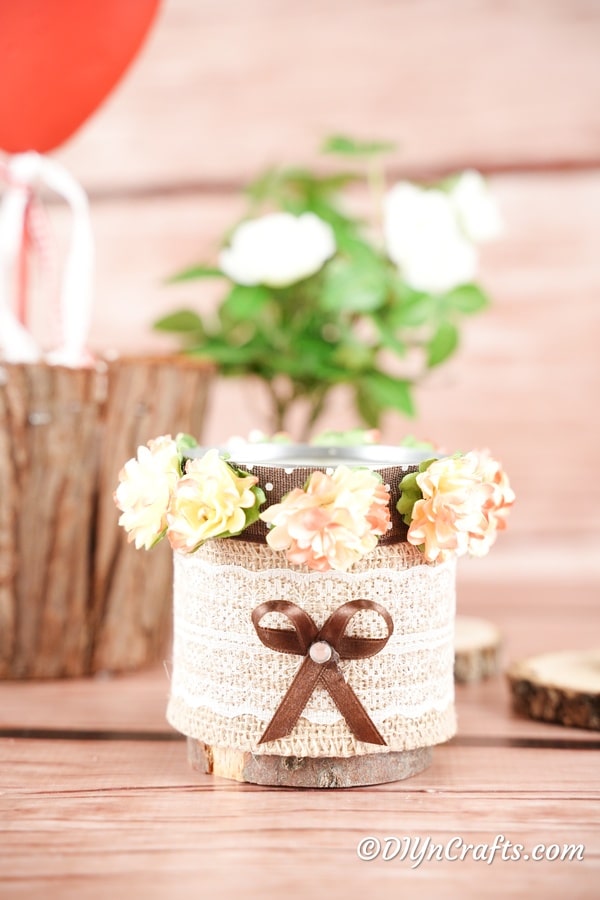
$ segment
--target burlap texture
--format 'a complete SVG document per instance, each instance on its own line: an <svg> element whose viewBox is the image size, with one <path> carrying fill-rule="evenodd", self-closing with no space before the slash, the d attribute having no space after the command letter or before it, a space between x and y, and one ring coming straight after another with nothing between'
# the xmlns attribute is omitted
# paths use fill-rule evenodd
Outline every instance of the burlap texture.
<svg viewBox="0 0 600 900"><path fill-rule="evenodd" d="M295 756L342 757L394 750L408 750L443 742L455 733L453 662L453 629L455 605L455 564L426 565L419 550L406 543L378 547L348 572L318 573L289 565L284 556L264 544L226 539L208 542L193 555L175 554L174 603L175 628L171 694L166 717L175 728L210 745L260 753ZM339 667L386 741L385 747L357 741L325 689L316 688L293 731L287 737L258 746L260 737L285 694L303 658L274 651L262 645L251 622L251 611L265 600L286 599L305 609L319 627L340 604L363 597L383 605L393 617L394 633L382 651L368 659L342 661ZM361 611L350 623L349 633L377 638L386 632L381 618L371 611ZM273 612L263 619L264 626L290 628L288 620Z"/></svg>

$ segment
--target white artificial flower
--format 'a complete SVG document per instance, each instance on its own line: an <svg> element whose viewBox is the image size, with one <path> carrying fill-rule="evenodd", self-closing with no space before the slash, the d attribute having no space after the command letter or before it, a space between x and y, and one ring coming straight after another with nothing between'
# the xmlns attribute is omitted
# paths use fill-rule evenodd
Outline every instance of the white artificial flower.
<svg viewBox="0 0 600 900"><path fill-rule="evenodd" d="M460 229L453 204L448 194L436 189L424 189L407 182L400 182L391 189L384 201L384 236L389 257L400 269L407 283L417 290L440 294L474 279L477 267L477 255L473 246Z"/></svg>
<svg viewBox="0 0 600 900"><path fill-rule="evenodd" d="M317 272L336 251L335 237L331 226L316 215L308 212L298 216L283 212L264 215L257 219L249 220L239 225L233 234L228 248L223 249L219 257L219 264L222 271L236 283L244 285L262 284L274 287L283 287L299 281Z"/></svg>
<svg viewBox="0 0 600 900"><path fill-rule="evenodd" d="M488 187L486 180L476 170L468 170L463 172L454 185L450 193L451 200L454 205L461 227L468 238L475 242L483 242L495 239L502 233L502 220L495 199Z"/></svg>
<svg viewBox="0 0 600 900"><path fill-rule="evenodd" d="M128 541L134 541L137 549L144 547L147 551L162 537L167 527L167 510L180 475L180 462L177 444L169 435L163 435L138 448L137 457L129 460L119 474L119 483L114 495L115 503L122 513L118 522L129 534Z"/></svg>

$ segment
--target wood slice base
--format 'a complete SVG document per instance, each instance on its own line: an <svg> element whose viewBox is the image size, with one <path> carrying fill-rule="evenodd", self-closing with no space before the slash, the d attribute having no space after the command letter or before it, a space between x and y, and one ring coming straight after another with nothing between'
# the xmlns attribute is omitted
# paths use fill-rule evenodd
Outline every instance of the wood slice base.
<svg viewBox="0 0 600 900"><path fill-rule="evenodd" d="M346 758L317 758L278 756L240 751L232 748L211 747L196 739L187 738L188 760L193 768L202 772L238 781L268 786L306 788L345 788L371 785L403 780L425 770L432 762L432 746L407 751L371 754Z"/></svg>
<svg viewBox="0 0 600 900"><path fill-rule="evenodd" d="M534 719L561 724L566 726L600 730L600 650L584 652L563 652L543 654L514 664L507 672L514 711Z"/></svg>
<svg viewBox="0 0 600 900"><path fill-rule="evenodd" d="M487 620L474 617L457 615L455 626L455 652L454 675L457 682L474 683L499 673L500 667L501 634L496 626Z"/></svg>

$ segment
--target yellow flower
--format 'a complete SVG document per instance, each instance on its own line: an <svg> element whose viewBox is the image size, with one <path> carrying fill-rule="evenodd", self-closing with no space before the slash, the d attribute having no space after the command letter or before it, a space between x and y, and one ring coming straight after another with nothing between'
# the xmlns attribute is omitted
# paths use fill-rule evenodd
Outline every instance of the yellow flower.
<svg viewBox="0 0 600 900"><path fill-rule="evenodd" d="M253 489L258 480L255 476L240 475L220 457L216 449L208 451L202 458L188 461L185 474L177 483L167 515L168 527L167 535L173 549L191 552L195 550L207 539L226 536L240 533L248 523L247 511L259 505L263 494Z"/></svg>
<svg viewBox="0 0 600 900"><path fill-rule="evenodd" d="M514 493L499 463L490 456L488 451L473 451L463 456L437 460L415 478L423 497L415 503L407 538L410 543L422 547L427 561L442 561L453 555L461 556L467 553L477 556L484 556L495 541L498 531L506 527L506 517L514 499Z"/></svg>
<svg viewBox="0 0 600 900"><path fill-rule="evenodd" d="M136 548L150 549L164 534L167 527L167 510L180 473L180 461L176 443L169 434L157 438L138 448L137 457L129 460L119 474L119 484L114 494L115 503L122 512L118 522L129 534L129 541L135 541Z"/></svg>
<svg viewBox="0 0 600 900"><path fill-rule="evenodd" d="M378 537L390 528L389 494L378 476L370 470L362 469L353 470L340 465L331 476L319 471L313 473L305 489L295 488L279 503L268 508L259 518L273 526L266 540L274 550L285 550L287 558L293 564L304 564L315 571L346 570L377 545Z"/></svg>

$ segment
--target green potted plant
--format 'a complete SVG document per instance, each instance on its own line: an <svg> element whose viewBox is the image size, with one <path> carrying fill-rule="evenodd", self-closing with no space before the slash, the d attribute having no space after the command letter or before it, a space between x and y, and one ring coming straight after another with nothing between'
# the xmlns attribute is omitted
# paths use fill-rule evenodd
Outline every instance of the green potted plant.
<svg viewBox="0 0 600 900"><path fill-rule="evenodd" d="M190 308L169 314L156 322L156 328L180 334L186 351L212 360L224 376L252 376L263 381L271 402L269 432L288 431L290 412L300 404L304 409L299 438L305 441L324 411L330 391L338 385L350 386L359 420L369 427L377 427L384 412L391 409L410 418L415 414L414 387L433 368L445 362L457 349L462 318L482 311L489 301L477 282L477 243L495 237L500 231L499 213L482 177L472 170L429 185L402 181L386 189L381 157L393 147L383 143L362 143L340 136L327 139L322 150L346 160L343 170L325 174L304 168L272 169L247 186L248 208L245 218L224 236L217 264L197 264L180 273L172 280L221 279L225 285L222 300L214 315L203 316ZM348 194L363 180L370 190L372 214L369 223L349 209ZM364 163L363 175L347 169L348 160Z"/></svg>

